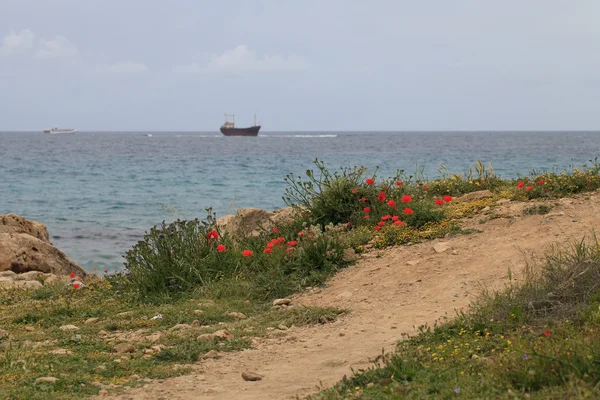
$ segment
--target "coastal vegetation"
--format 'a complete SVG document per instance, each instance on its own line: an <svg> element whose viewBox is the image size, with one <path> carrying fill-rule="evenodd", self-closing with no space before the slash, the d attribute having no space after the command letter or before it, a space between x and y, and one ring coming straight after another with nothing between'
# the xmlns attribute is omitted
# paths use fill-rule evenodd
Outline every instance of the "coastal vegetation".
<svg viewBox="0 0 600 400"><path fill-rule="evenodd" d="M475 217L486 221L503 217L494 210L505 201L528 201L524 215L549 213L547 201L600 189L600 167L595 160L584 167L563 172L536 172L513 179L503 179L481 161L464 174L452 174L441 166L439 178L428 179L418 170L412 175L399 170L395 176L379 179L376 172L357 167L331 172L317 159L316 170L307 171L306 177L288 176L284 201L297 212L283 223L252 227L252 234L239 236L221 226L210 209L205 220L179 220L154 226L124 256L124 270L82 280L75 276L70 284L45 285L38 290L9 290L0 297L0 398L73 398L144 384L144 379L162 379L191 372L191 364L202 358L214 358L252 346L253 340L298 326L329 323L348 310L295 306L287 296L321 286L337 271L353 263L357 255L376 248L413 243L458 234L476 234L477 230L464 228L462 222ZM574 244L569 252L553 252L543 266L530 266L525 285L512 285L503 293L486 293L469 311L444 324L421 328L421 334L400 343L397 355L382 355L379 367L358 375L319 395L325 398L346 398L349 393L366 398L393 398L401 396L454 396L471 391L484 397L511 390L515 393L597 393L599 347L592 340L597 331L599 293L595 285L600 269L600 258L595 238Z"/></svg>

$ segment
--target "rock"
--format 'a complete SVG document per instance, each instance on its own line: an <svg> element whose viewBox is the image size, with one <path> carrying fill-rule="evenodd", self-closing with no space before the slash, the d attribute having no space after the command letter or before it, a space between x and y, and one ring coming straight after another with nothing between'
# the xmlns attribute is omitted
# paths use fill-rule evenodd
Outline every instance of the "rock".
<svg viewBox="0 0 600 400"><path fill-rule="evenodd" d="M44 273L37 271L30 271L23 273L14 275L12 280L19 281L33 281L38 279L44 277Z"/></svg>
<svg viewBox="0 0 600 400"><path fill-rule="evenodd" d="M62 327L61 325L59 329L63 331L75 331L80 329L77 326L73 325L63 325Z"/></svg>
<svg viewBox="0 0 600 400"><path fill-rule="evenodd" d="M196 314L200 314L204 313L204 311L199 309L197 309L193 311L195 315Z"/></svg>
<svg viewBox="0 0 600 400"><path fill-rule="evenodd" d="M44 383L54 383L59 380L57 379L59 378L51 377L40 377L35 380L35 384Z"/></svg>
<svg viewBox="0 0 600 400"><path fill-rule="evenodd" d="M32 332L35 331L35 328L34 328L30 326L26 326L25 325L24 330L28 332Z"/></svg>
<svg viewBox="0 0 600 400"><path fill-rule="evenodd" d="M152 334L145 336L144 339L153 343L159 340L162 335L161 332L156 332Z"/></svg>
<svg viewBox="0 0 600 400"><path fill-rule="evenodd" d="M275 299L272 304L275 306L288 305L292 302L291 301L290 299Z"/></svg>
<svg viewBox="0 0 600 400"><path fill-rule="evenodd" d="M496 200L496 204L500 204L499 205L505 204L511 202L511 200L509 199L501 199L497 201Z"/></svg>
<svg viewBox="0 0 600 400"><path fill-rule="evenodd" d="M16 275L16 273L12 271L8 270L9 271L0 271L0 278L4 277L13 279Z"/></svg>
<svg viewBox="0 0 600 400"><path fill-rule="evenodd" d="M114 347L114 351L118 353L135 353L136 349L132 344L126 343L120 343Z"/></svg>
<svg viewBox="0 0 600 400"><path fill-rule="evenodd" d="M220 218L216 221L217 229L223 233L227 233L234 238L239 238L249 236L258 236L264 230L269 230L278 225L287 223L293 220L299 210L292 207L286 207L272 212L256 208L241 208L237 210L235 215L227 215Z"/></svg>
<svg viewBox="0 0 600 400"><path fill-rule="evenodd" d="M278 329L283 331L288 330L288 327L282 324L279 324L277 328L278 328Z"/></svg>
<svg viewBox="0 0 600 400"><path fill-rule="evenodd" d="M565 213L562 211L558 212L554 212L546 214L545 217L548 218L556 217L565 216Z"/></svg>
<svg viewBox="0 0 600 400"><path fill-rule="evenodd" d="M222 356L221 353L218 352L214 350L211 350L202 356L203 359L212 359L217 358Z"/></svg>
<svg viewBox="0 0 600 400"><path fill-rule="evenodd" d="M52 354L61 355L67 355L72 354L74 353L70 350L66 349L59 348L61 349L56 349L51 351L50 353Z"/></svg>
<svg viewBox="0 0 600 400"><path fill-rule="evenodd" d="M455 255L459 255L459 254L458 250L454 249L453 251L452 249L452 254Z"/></svg>
<svg viewBox="0 0 600 400"><path fill-rule="evenodd" d="M246 381L258 381L262 380L263 377L260 375L254 372L248 371L244 371L241 376Z"/></svg>
<svg viewBox="0 0 600 400"><path fill-rule="evenodd" d="M99 321L99 318L95 317L91 317L93 318L89 318L83 323L86 325L93 324Z"/></svg>
<svg viewBox="0 0 600 400"><path fill-rule="evenodd" d="M410 260L412 261L407 261L406 264L410 266L415 266L419 264L420 262L420 260Z"/></svg>
<svg viewBox="0 0 600 400"><path fill-rule="evenodd" d="M0 329L0 339L5 338L3 337L8 337L9 333L7 330Z"/></svg>
<svg viewBox="0 0 600 400"><path fill-rule="evenodd" d="M102 336L107 336L108 334L108 332L104 330L102 330L97 333Z"/></svg>
<svg viewBox="0 0 600 400"><path fill-rule="evenodd" d="M127 312L123 312L116 314L118 317L124 317L132 315L134 313L131 311L125 311Z"/></svg>
<svg viewBox="0 0 600 400"><path fill-rule="evenodd" d="M186 329L190 329L191 327L191 325L187 324L176 324L176 325L170 328L169 330L170 332L182 330Z"/></svg>
<svg viewBox="0 0 600 400"><path fill-rule="evenodd" d="M493 197L493 193L491 191L487 190L483 190L481 191L477 191L469 193L466 194L456 199L456 201L461 202L471 201L476 200L484 199Z"/></svg>
<svg viewBox="0 0 600 400"><path fill-rule="evenodd" d="M443 242L440 242L436 243L432 246L435 252L438 253L442 253L450 249L450 247L447 243Z"/></svg>
<svg viewBox="0 0 600 400"><path fill-rule="evenodd" d="M43 287L43 286L40 282L36 281L15 281L13 285L17 288L26 289L38 289Z"/></svg>
<svg viewBox="0 0 600 400"><path fill-rule="evenodd" d="M0 277L0 289L8 289L13 288L15 287L14 282L11 278L7 277Z"/></svg>
<svg viewBox="0 0 600 400"><path fill-rule="evenodd" d="M199 320L196 320L192 321L192 327L200 327L200 322Z"/></svg>
<svg viewBox="0 0 600 400"><path fill-rule="evenodd" d="M348 248L344 249L343 257L343 261L346 262L351 262L356 260L357 258L356 251L352 248Z"/></svg>
<svg viewBox="0 0 600 400"><path fill-rule="evenodd" d="M19 274L34 271L64 275L73 272L83 277L87 276L86 272L50 243L47 230L44 224L38 223L13 214L1 214L0 219L0 272L9 270Z"/></svg>
<svg viewBox="0 0 600 400"><path fill-rule="evenodd" d="M44 280L44 284L47 285L53 285L55 284L66 285L70 283L70 279L68 275L59 275L51 274Z"/></svg>
<svg viewBox="0 0 600 400"><path fill-rule="evenodd" d="M231 312L227 314L227 315L233 318L244 319L248 318L247 317L245 314L238 312Z"/></svg>
<svg viewBox="0 0 600 400"><path fill-rule="evenodd" d="M108 368L104 365L100 365L96 367L92 370L99 372L97 371L104 371Z"/></svg>
<svg viewBox="0 0 600 400"><path fill-rule="evenodd" d="M482 210L481 208L481 212L485 212L490 211L491 208L488 206L484 207Z"/></svg>

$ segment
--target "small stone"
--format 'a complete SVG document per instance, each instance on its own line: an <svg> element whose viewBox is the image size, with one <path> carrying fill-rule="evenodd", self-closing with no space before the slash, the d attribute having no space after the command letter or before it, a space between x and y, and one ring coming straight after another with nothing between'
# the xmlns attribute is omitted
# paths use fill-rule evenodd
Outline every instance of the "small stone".
<svg viewBox="0 0 600 400"><path fill-rule="evenodd" d="M215 337L216 338L227 340L232 340L234 339L234 335L229 332L229 331L225 329L214 332L213 334Z"/></svg>
<svg viewBox="0 0 600 400"><path fill-rule="evenodd" d="M453 255L459 255L459 254L458 250L454 249L452 252Z"/></svg>
<svg viewBox="0 0 600 400"><path fill-rule="evenodd" d="M95 366L94 371L103 371L107 369L105 365L101 365L96 367Z"/></svg>
<svg viewBox="0 0 600 400"><path fill-rule="evenodd" d="M246 381L258 381L262 380L263 377L260 375L254 372L248 371L244 371L241 376Z"/></svg>
<svg viewBox="0 0 600 400"><path fill-rule="evenodd" d="M505 204L511 202L511 200L509 199L501 199L497 201L496 200L496 204L500 204L498 205Z"/></svg>
<svg viewBox="0 0 600 400"><path fill-rule="evenodd" d="M30 326L25 326L24 329L26 332L31 332L35 331L35 328Z"/></svg>
<svg viewBox="0 0 600 400"><path fill-rule="evenodd" d="M122 317L128 316L134 313L131 311L125 311L127 312L123 312L116 314L117 316Z"/></svg>
<svg viewBox="0 0 600 400"><path fill-rule="evenodd" d="M98 332L99 335L106 336L108 335L108 332L107 332L103 330L102 330Z"/></svg>
<svg viewBox="0 0 600 400"><path fill-rule="evenodd" d="M447 243L441 242L437 242L439 243L436 243L432 246L435 252L438 253L442 253L450 249L450 247Z"/></svg>
<svg viewBox="0 0 600 400"><path fill-rule="evenodd" d="M345 248L344 251L342 260L345 262L351 262L357 259L356 251L352 248Z"/></svg>
<svg viewBox="0 0 600 400"><path fill-rule="evenodd" d="M195 314L200 314L204 313L204 311L199 309L197 309L192 312Z"/></svg>
<svg viewBox="0 0 600 400"><path fill-rule="evenodd" d="M169 330L170 332L182 330L186 329L190 329L191 327L191 325L187 324L176 324L176 325L170 328Z"/></svg>
<svg viewBox="0 0 600 400"><path fill-rule="evenodd" d="M77 326L73 325L63 325L62 327L61 325L59 329L63 331L75 331L80 329Z"/></svg>
<svg viewBox="0 0 600 400"><path fill-rule="evenodd" d="M556 217L565 216L565 213L562 211L558 212L554 212L546 214L545 217L548 218Z"/></svg>
<svg viewBox="0 0 600 400"><path fill-rule="evenodd" d="M120 343L114 347L114 351L118 353L134 353L136 350L135 346L131 345L133 344L125 343Z"/></svg>
<svg viewBox="0 0 600 400"><path fill-rule="evenodd" d="M101 389L98 393L99 395L104 397L107 396L108 396L108 391L105 389Z"/></svg>
<svg viewBox="0 0 600 400"><path fill-rule="evenodd" d="M16 273L12 271L8 270L9 271L0 271L0 277L4 277L13 278L16 276Z"/></svg>
<svg viewBox="0 0 600 400"><path fill-rule="evenodd" d="M72 350L64 349L60 348L62 349L56 349L50 352L51 354L62 355L66 355L73 354Z"/></svg>
<svg viewBox="0 0 600 400"><path fill-rule="evenodd" d="M279 324L278 327L279 330L288 330L288 327L282 324Z"/></svg>
<svg viewBox="0 0 600 400"><path fill-rule="evenodd" d="M272 304L275 306L288 305L292 302L291 301L290 299L275 299Z"/></svg>
<svg viewBox="0 0 600 400"><path fill-rule="evenodd" d="M88 318L84 323L85 325L92 324L93 324L99 321L99 318L94 317L92 318Z"/></svg>
<svg viewBox="0 0 600 400"><path fill-rule="evenodd" d="M212 359L217 358L222 356L221 353L218 352L214 350L211 350L202 356L203 359Z"/></svg>
<svg viewBox="0 0 600 400"><path fill-rule="evenodd" d="M43 273L38 271L30 271L23 273L14 275L13 278L16 281L31 281L36 280L41 277L43 277Z"/></svg>
<svg viewBox="0 0 600 400"><path fill-rule="evenodd" d="M482 199L489 198L493 197L493 193L491 191L487 190L483 190L481 191L477 191L469 193L466 194L456 199L457 202L469 201Z"/></svg>
<svg viewBox="0 0 600 400"><path fill-rule="evenodd" d="M420 262L420 260L410 260L412 261L407 261L406 264L410 266L415 266L419 264Z"/></svg>
<svg viewBox="0 0 600 400"><path fill-rule="evenodd" d="M245 314L238 312L231 312L227 315L233 318L244 319L248 318L247 317Z"/></svg>
<svg viewBox="0 0 600 400"><path fill-rule="evenodd" d="M59 378L51 377L40 377L35 380L35 384L44 383L55 383L58 379Z"/></svg>
<svg viewBox="0 0 600 400"><path fill-rule="evenodd" d="M131 375L129 378L129 379L134 380L139 380L142 378L138 375L134 374L135 375Z"/></svg>
<svg viewBox="0 0 600 400"><path fill-rule="evenodd" d="M195 327L200 327L200 322L199 320L195 320L192 322L192 326Z"/></svg>
<svg viewBox="0 0 600 400"><path fill-rule="evenodd" d="M369 382L366 386L367 389L369 389L373 387L374 387L374 383L373 382Z"/></svg>

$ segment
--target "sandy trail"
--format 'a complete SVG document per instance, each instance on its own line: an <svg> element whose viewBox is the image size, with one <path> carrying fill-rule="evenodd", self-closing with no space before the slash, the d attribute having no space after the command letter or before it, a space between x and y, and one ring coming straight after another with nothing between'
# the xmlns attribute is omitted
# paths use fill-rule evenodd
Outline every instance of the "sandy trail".
<svg viewBox="0 0 600 400"><path fill-rule="evenodd" d="M483 229L483 233L454 237L447 240L370 251L355 265L337 274L325 288L293 297L293 305L333 306L350 309L351 313L328 325L296 328L276 333L279 337L260 339L254 349L229 354L220 359L198 362L193 374L150 384L113 397L124 399L293 399L316 392L318 385L331 386L354 370L372 366L371 360L384 350L390 352L403 333L414 333L420 324L432 324L441 317L455 315L455 310L466 307L484 286L498 288L507 283L509 266L514 275L523 269L526 261L542 257L546 247L553 243L564 243L571 238L579 238L600 226L600 193L594 193L589 198L567 199L551 203L556 205L549 216L521 216L526 203L509 203L502 206L500 212L517 216L514 220L498 219L479 225L479 216L465 222L465 226ZM244 370L254 371L264 376L260 382L247 382L240 377ZM434 252L433 245L442 242L450 247L442 253Z"/></svg>

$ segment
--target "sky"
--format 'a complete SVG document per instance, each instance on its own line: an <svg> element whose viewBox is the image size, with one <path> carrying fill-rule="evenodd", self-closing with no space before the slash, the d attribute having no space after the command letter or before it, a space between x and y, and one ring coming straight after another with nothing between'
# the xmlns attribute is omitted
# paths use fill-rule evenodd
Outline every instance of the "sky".
<svg viewBox="0 0 600 400"><path fill-rule="evenodd" d="M238 126L251 125L255 112L265 131L495 130L600 130L600 23L600 0L368 0L31 0L0 0L0 131L39 130L55 126L85 130L218 131L225 113L235 113Z"/></svg>

